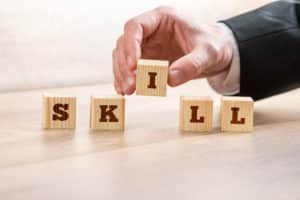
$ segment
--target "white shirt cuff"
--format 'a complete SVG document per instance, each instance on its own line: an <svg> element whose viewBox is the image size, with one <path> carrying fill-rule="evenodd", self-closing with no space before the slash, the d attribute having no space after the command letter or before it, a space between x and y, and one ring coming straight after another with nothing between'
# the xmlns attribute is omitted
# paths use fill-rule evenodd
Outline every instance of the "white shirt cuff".
<svg viewBox="0 0 300 200"><path fill-rule="evenodd" d="M233 57L232 62L228 70L226 70L214 76L206 78L210 86L217 92L224 95L232 95L236 94L240 92L240 58L238 46L233 34L230 28L228 28L225 24L221 23L217 24L225 30L227 32L233 47Z"/></svg>

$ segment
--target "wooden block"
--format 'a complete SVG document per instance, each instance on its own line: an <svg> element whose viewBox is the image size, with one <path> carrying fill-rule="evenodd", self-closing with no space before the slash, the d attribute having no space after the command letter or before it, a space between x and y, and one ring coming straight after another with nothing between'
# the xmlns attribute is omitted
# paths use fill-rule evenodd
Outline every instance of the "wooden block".
<svg viewBox="0 0 300 200"><path fill-rule="evenodd" d="M221 130L227 132L249 132L253 131L253 113L254 103L252 98L250 97L222 97L221 102Z"/></svg>
<svg viewBox="0 0 300 200"><path fill-rule="evenodd" d="M43 128L57 128L68 129L72 129L76 127L76 97L66 96L55 96L43 95Z"/></svg>
<svg viewBox="0 0 300 200"><path fill-rule="evenodd" d="M207 97L181 97L180 100L180 129L184 131L203 132L209 132L212 130L213 112L213 101L211 98Z"/></svg>
<svg viewBox="0 0 300 200"><path fill-rule="evenodd" d="M99 97L91 96L90 105L90 128L94 130L124 130L125 124L125 98L121 96L105 97Z"/></svg>
<svg viewBox="0 0 300 200"><path fill-rule="evenodd" d="M153 96L166 96L167 90L168 69L169 63L168 61L156 60L150 60L140 59L138 62L137 66L136 77L136 94L138 95Z"/></svg>

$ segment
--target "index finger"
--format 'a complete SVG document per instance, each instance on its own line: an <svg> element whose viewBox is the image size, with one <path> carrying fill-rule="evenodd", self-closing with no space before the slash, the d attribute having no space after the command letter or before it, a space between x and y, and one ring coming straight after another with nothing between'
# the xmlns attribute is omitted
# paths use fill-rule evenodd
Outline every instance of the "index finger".
<svg viewBox="0 0 300 200"><path fill-rule="evenodd" d="M155 32L159 26L160 22L160 15L156 8L155 10L149 11L138 16L133 18L126 23L124 29L124 42L125 46L124 49L124 53L126 56L126 60L128 67L132 70L136 68L137 61L141 56L142 52L141 51L141 47L143 39L147 38L152 35L151 34Z"/></svg>

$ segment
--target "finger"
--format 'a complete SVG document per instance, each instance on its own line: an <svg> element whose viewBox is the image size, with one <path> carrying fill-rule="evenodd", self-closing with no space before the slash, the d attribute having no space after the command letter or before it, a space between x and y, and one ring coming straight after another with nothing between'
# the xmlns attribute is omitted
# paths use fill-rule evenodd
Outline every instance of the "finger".
<svg viewBox="0 0 300 200"><path fill-rule="evenodd" d="M120 82L122 77L121 78L121 74L119 70L117 58L117 49L114 49L113 52L112 56L113 64L113 71L114 79L119 82Z"/></svg>
<svg viewBox="0 0 300 200"><path fill-rule="evenodd" d="M141 47L142 41L156 31L159 26L160 22L160 12L158 12L158 9L154 9L156 10L149 11L136 17L132 19L127 22L124 28L124 37L126 61L130 69L135 69L136 67L137 61L141 56Z"/></svg>
<svg viewBox="0 0 300 200"><path fill-rule="evenodd" d="M115 79L114 84L115 92L116 90L117 94L121 95L125 95L124 94L122 91L121 87L120 87L118 82L116 81Z"/></svg>
<svg viewBox="0 0 300 200"><path fill-rule="evenodd" d="M121 74L119 70L118 63L116 55L117 50L115 48L113 51L113 68L114 80L115 80L114 82L114 86L117 93L122 95L124 94L121 87L121 78L122 80Z"/></svg>
<svg viewBox="0 0 300 200"><path fill-rule="evenodd" d="M125 94L131 94L134 92L135 88L135 82L134 71L130 70L126 62L124 50L124 42L123 37L121 37L118 42L116 54L116 61L118 64L117 66L120 73L120 82L122 90Z"/></svg>
<svg viewBox="0 0 300 200"><path fill-rule="evenodd" d="M206 52L204 51L194 51L184 56L172 63L169 69L169 73L168 82L170 86L177 86L195 78L200 76L203 70L207 67L209 59Z"/></svg>
<svg viewBox="0 0 300 200"><path fill-rule="evenodd" d="M126 54L125 50L126 46L124 40L124 36L123 36L119 38L117 44L117 60L119 65L118 66L120 71L123 78L123 80L127 81L127 83L131 81L126 79L132 76L134 74L134 70L130 69L126 61Z"/></svg>
<svg viewBox="0 0 300 200"><path fill-rule="evenodd" d="M130 80L132 81L128 83L127 88L124 89L124 94L129 95L133 94L136 89L136 85L135 82L136 84L135 74Z"/></svg>

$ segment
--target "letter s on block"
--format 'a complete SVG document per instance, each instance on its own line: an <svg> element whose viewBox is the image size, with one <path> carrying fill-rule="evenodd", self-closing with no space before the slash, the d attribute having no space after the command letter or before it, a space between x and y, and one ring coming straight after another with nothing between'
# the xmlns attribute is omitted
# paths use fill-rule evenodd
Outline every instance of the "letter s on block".
<svg viewBox="0 0 300 200"><path fill-rule="evenodd" d="M69 117L68 111L67 113L66 110L69 110L69 104L55 104L53 107L53 111L57 114L53 114L52 118L54 121L57 120L64 121L68 119Z"/></svg>

